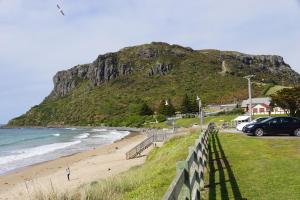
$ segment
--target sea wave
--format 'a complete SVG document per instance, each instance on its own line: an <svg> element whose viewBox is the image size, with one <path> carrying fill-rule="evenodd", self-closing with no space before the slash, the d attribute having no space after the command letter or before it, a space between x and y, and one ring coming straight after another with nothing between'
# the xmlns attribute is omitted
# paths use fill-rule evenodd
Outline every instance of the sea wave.
<svg viewBox="0 0 300 200"><path fill-rule="evenodd" d="M71 130L77 130L77 128L66 128L64 129Z"/></svg>
<svg viewBox="0 0 300 200"><path fill-rule="evenodd" d="M109 130L106 129L92 129L93 132L105 132Z"/></svg>
<svg viewBox="0 0 300 200"><path fill-rule="evenodd" d="M47 145L40 146L32 148L24 149L14 151L10 152L14 154L12 155L0 157L0 165L9 163L21 160L28 158L45 154L52 152L59 149L63 149L70 146L81 143L81 141L80 140L76 141L63 143L55 143Z"/></svg>
<svg viewBox="0 0 300 200"><path fill-rule="evenodd" d="M80 139L84 139L89 137L90 133L83 133L79 135L74 138Z"/></svg>
<svg viewBox="0 0 300 200"><path fill-rule="evenodd" d="M58 133L54 134L52 134L52 136L59 137L61 135Z"/></svg>
<svg viewBox="0 0 300 200"><path fill-rule="evenodd" d="M11 142L0 144L0 147L13 145L16 144L23 142L31 141L35 140L42 139L49 137L51 135L43 135L45 136L40 136L28 138L19 139L19 140Z"/></svg>
<svg viewBox="0 0 300 200"><path fill-rule="evenodd" d="M98 138L109 139L114 141L117 140L121 139L126 136L130 134L130 132L128 131L122 131L112 130L106 133L98 134L91 137Z"/></svg>

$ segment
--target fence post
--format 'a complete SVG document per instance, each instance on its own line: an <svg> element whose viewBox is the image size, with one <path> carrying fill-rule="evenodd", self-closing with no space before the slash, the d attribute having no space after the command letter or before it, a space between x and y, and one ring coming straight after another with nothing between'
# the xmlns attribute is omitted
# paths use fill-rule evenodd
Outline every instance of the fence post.
<svg viewBox="0 0 300 200"><path fill-rule="evenodd" d="M176 169L178 174L181 170L184 170L184 185L186 186L185 190L184 187L181 192L181 198L179 199L190 200L191 200L191 191L190 182L190 178L188 170L188 165L186 161L178 161L176 164Z"/></svg>

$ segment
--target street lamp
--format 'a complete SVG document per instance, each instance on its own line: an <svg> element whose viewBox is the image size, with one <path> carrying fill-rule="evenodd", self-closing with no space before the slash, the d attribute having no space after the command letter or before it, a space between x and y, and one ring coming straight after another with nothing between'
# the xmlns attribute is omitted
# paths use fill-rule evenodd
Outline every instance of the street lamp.
<svg viewBox="0 0 300 200"><path fill-rule="evenodd" d="M251 78L255 77L255 75L249 75L244 77L242 77L248 80L248 87L249 99L250 103L249 101L250 106L249 109L250 117L250 121L252 121L252 98L251 83Z"/></svg>
<svg viewBox="0 0 300 200"><path fill-rule="evenodd" d="M173 132L173 134L175 134L175 119L173 116L172 120ZM165 100L165 106L169 106L168 100Z"/></svg>
<svg viewBox="0 0 300 200"><path fill-rule="evenodd" d="M199 96L197 96L196 101L198 101L199 111L199 115L200 127L201 133L202 131L202 104L201 100Z"/></svg>

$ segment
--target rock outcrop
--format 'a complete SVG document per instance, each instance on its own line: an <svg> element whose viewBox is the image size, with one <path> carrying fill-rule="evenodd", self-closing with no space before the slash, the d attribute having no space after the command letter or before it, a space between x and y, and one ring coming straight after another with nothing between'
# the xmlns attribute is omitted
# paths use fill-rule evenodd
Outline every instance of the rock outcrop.
<svg viewBox="0 0 300 200"><path fill-rule="evenodd" d="M160 75L166 75L172 68L172 64L164 63L157 63L156 65L150 68L148 74L149 76Z"/></svg>
<svg viewBox="0 0 300 200"><path fill-rule="evenodd" d="M54 89L49 97L60 97L64 96L77 86L78 83L82 80L89 80L93 86L97 86L101 85L104 81L109 81L119 76L131 74L133 72L133 68L128 64L118 63L117 58L115 53L110 53L98 56L98 57L94 62L90 64L80 65L74 67L68 70L58 72L53 79L54 85Z"/></svg>
<svg viewBox="0 0 300 200"><path fill-rule="evenodd" d="M243 54L245 55L239 55L237 56L237 60L241 61L242 64L247 65L255 64L259 63L259 66L264 66L282 68L290 68L290 66L286 64L281 56L271 55L256 55L258 56L251 55L247 55Z"/></svg>

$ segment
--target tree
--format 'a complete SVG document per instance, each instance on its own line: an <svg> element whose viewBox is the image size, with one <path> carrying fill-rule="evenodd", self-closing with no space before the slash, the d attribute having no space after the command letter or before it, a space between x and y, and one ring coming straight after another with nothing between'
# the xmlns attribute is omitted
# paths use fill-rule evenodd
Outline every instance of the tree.
<svg viewBox="0 0 300 200"><path fill-rule="evenodd" d="M171 116L175 114L175 109L170 100L168 100L168 104L167 106L165 100L162 100L160 103L158 110L158 113L165 116Z"/></svg>
<svg viewBox="0 0 300 200"><path fill-rule="evenodd" d="M185 94L185 96L183 98L180 111L181 111L181 113L185 114L191 112L191 105L190 100L187 94Z"/></svg>
<svg viewBox="0 0 300 200"><path fill-rule="evenodd" d="M153 113L153 112L149 106L144 102L143 102L141 106L139 114L142 115L152 115Z"/></svg>
<svg viewBox="0 0 300 200"><path fill-rule="evenodd" d="M193 96L190 100L190 112L194 113L198 113L199 111L199 106L198 101L197 101L195 96Z"/></svg>
<svg viewBox="0 0 300 200"><path fill-rule="evenodd" d="M300 87L297 87L293 88L285 88L272 95L271 96L272 100L271 105L273 107L277 106L280 107L285 110L288 111L290 116L300 116Z"/></svg>

